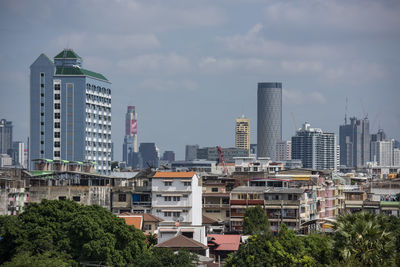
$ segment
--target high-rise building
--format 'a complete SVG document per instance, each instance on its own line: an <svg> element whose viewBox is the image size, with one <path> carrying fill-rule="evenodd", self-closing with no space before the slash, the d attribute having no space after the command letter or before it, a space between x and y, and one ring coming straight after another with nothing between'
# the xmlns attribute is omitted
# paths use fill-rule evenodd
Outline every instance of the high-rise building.
<svg viewBox="0 0 400 267"><path fill-rule="evenodd" d="M304 123L302 128L296 131L296 135L292 137L292 159L297 159L301 160L304 168L310 168L320 170L327 169L336 170L336 136L332 133L323 133L321 129L317 128L310 128L310 124Z"/></svg>
<svg viewBox="0 0 400 267"><path fill-rule="evenodd" d="M166 161L170 163L174 161L175 161L175 155L174 151L165 151L163 154L162 160Z"/></svg>
<svg viewBox="0 0 400 267"><path fill-rule="evenodd" d="M257 144L250 144L250 154L257 155Z"/></svg>
<svg viewBox="0 0 400 267"><path fill-rule="evenodd" d="M347 124L347 120L345 121L345 125L341 125L339 129L339 134L340 156L340 165L350 167L358 167L365 166L366 162L370 161L370 140L371 138L369 130L369 122L367 117L361 120L359 120L353 116L350 120L350 124Z"/></svg>
<svg viewBox="0 0 400 267"><path fill-rule="evenodd" d="M103 174L107 174L111 168L111 82L101 74L82 68L82 58L70 49L64 49L51 60L46 55L41 54L30 67L30 139L29 146L30 160L41 158L75 161L90 161L96 163L96 170Z"/></svg>
<svg viewBox="0 0 400 267"><path fill-rule="evenodd" d="M387 139L386 133L382 130L384 129L379 129L377 133L375 134L371 134L371 142L380 141L386 141Z"/></svg>
<svg viewBox="0 0 400 267"><path fill-rule="evenodd" d="M158 150L155 144L156 143L140 143L139 151L142 158L143 164L142 168L143 167L147 168L149 166L157 168L159 164L159 159Z"/></svg>
<svg viewBox="0 0 400 267"><path fill-rule="evenodd" d="M12 153L10 156L12 157L14 166L20 166L25 168L25 146L23 142L19 141L14 141L12 145Z"/></svg>
<svg viewBox="0 0 400 267"><path fill-rule="evenodd" d="M1 121L0 119L0 154L4 154L9 153L9 150L12 149L12 130L13 126L11 121L7 121L6 119L2 119Z"/></svg>
<svg viewBox="0 0 400 267"><path fill-rule="evenodd" d="M273 83L270 82L266 83L258 83L257 108L257 157L269 157L273 160L276 160L276 144L281 141L282 137L282 83Z"/></svg>
<svg viewBox="0 0 400 267"><path fill-rule="evenodd" d="M241 148L245 149L250 150L250 119L246 118L245 118L243 114L242 117L236 119L235 130L235 147L237 148Z"/></svg>
<svg viewBox="0 0 400 267"><path fill-rule="evenodd" d="M388 140L384 141L377 141L371 142L371 160L375 162L380 166L392 166L393 162L393 141L391 140Z"/></svg>
<svg viewBox="0 0 400 267"><path fill-rule="evenodd" d="M197 159L197 150L199 149L199 145L195 144L197 145L186 145L185 150L185 161L192 161L196 159Z"/></svg>
<svg viewBox="0 0 400 267"><path fill-rule="evenodd" d="M400 149L398 148L393 148L393 166L400 166Z"/></svg>
<svg viewBox="0 0 400 267"><path fill-rule="evenodd" d="M235 161L234 157L248 157L249 155L249 150L241 148L221 148L222 153L226 162L229 163L234 163ZM201 159L209 161L219 161L219 156L218 152L217 147L202 147L197 150L197 159Z"/></svg>
<svg viewBox="0 0 400 267"><path fill-rule="evenodd" d="M133 153L137 153L138 151L137 138L137 114L135 110L135 106L128 106L127 111L125 118L125 134L123 146L123 161L124 161L128 164L126 165L133 167Z"/></svg>
<svg viewBox="0 0 400 267"><path fill-rule="evenodd" d="M276 160L280 161L284 161L291 160L292 158L291 149L292 151L292 142L290 141L283 141L277 143L277 155Z"/></svg>

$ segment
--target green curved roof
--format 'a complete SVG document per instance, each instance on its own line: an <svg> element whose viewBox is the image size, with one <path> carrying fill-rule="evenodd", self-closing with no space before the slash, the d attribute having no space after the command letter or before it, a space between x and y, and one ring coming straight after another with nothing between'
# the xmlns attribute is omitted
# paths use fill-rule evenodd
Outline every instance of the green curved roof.
<svg viewBox="0 0 400 267"><path fill-rule="evenodd" d="M80 59L82 58L71 49L65 49L62 51L53 58L56 59L64 59L68 58L75 59Z"/></svg>
<svg viewBox="0 0 400 267"><path fill-rule="evenodd" d="M86 76L101 80L108 82L109 82L107 78L103 75L92 71L77 67L58 67L57 66L55 75L63 75L82 76Z"/></svg>

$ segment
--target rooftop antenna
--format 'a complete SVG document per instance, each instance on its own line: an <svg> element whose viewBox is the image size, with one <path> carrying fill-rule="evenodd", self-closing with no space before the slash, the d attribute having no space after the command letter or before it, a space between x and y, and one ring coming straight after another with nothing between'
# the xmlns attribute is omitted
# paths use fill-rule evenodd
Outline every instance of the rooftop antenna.
<svg viewBox="0 0 400 267"><path fill-rule="evenodd" d="M346 97L345 112L345 125L347 125L347 120L348 106L348 97Z"/></svg>

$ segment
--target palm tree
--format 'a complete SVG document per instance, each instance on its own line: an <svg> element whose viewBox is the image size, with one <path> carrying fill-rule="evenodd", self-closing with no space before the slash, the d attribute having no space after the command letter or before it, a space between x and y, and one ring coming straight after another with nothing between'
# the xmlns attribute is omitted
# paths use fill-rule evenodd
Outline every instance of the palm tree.
<svg viewBox="0 0 400 267"><path fill-rule="evenodd" d="M374 214L361 212L361 213L350 214L344 215L339 217L335 226L335 232L334 236L335 246L335 254L348 265L352 265L355 261L364 266L389 266L393 264L394 254L395 256L394 238L393 234L386 229L386 225L382 223L383 221L381 217Z"/></svg>

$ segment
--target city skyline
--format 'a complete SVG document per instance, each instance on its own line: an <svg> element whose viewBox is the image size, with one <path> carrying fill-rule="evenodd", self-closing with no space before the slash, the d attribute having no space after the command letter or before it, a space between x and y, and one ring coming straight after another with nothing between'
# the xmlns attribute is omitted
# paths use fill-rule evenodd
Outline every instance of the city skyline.
<svg viewBox="0 0 400 267"><path fill-rule="evenodd" d="M210 1L187 3L173 1L167 4L156 2L139 3L122 1L116 2L106 1L98 5L77 1L55 3L51 1L25 2L3 1L1 5L2 40L0 54L3 64L0 71L0 117L13 122L15 140L27 141L29 126L29 66L40 53L55 55L65 47L71 48L84 58L86 67L104 73L113 83L113 139L115 159L121 160L124 134L124 116L127 105L135 105L140 115L138 143L155 142L161 151L174 150L178 159L184 159L185 144L198 144L202 147L217 145L233 148L235 118L244 113L252 122L250 140L257 140L256 129L257 82L279 81L283 83L282 124L282 140L289 140L295 133L291 112L299 126L306 121L338 136L339 126L344 123L346 96L349 100L347 115L362 118L368 113L371 134L383 127L389 138L400 139L400 112L396 105L399 94L399 56L395 49L399 46L400 5L396 2L354 1L335 1L328 3L300 1L296 3L271 1L266 4L255 2L214 3ZM54 11L64 6L78 10L77 14L59 14ZM106 19L91 21L92 14L98 14ZM207 132L201 123L207 123ZM76 25L86 25L82 29Z"/></svg>

